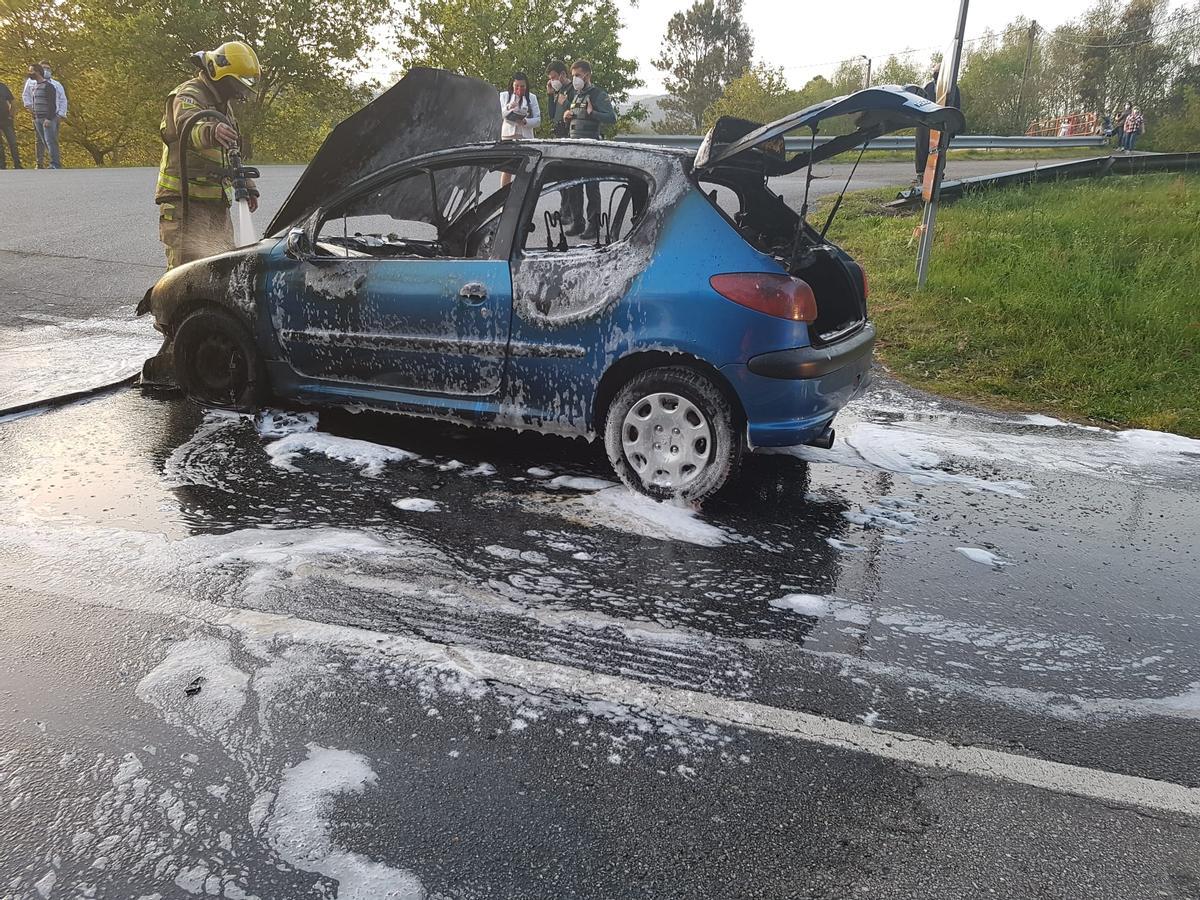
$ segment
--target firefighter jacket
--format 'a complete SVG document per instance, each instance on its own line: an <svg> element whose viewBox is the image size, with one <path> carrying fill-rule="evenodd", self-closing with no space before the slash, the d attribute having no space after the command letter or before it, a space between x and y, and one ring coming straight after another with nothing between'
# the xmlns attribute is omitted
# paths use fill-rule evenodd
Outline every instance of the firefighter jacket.
<svg viewBox="0 0 1200 900"><path fill-rule="evenodd" d="M180 135L191 117L204 110L215 110L225 115L236 129L236 124L230 104L219 96L215 87L208 79L198 76L178 86L167 96L160 132L164 144L155 198L156 204L173 203L181 197L179 146ZM229 206L234 198L231 180L222 174L223 154L215 135L217 119L201 119L191 130L188 141L187 158L189 197L191 201L220 202Z"/></svg>

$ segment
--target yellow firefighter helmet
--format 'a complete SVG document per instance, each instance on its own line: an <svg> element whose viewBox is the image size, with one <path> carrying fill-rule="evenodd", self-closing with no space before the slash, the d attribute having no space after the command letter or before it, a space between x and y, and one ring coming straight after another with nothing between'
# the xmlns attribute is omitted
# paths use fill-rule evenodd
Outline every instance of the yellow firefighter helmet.
<svg viewBox="0 0 1200 900"><path fill-rule="evenodd" d="M248 88L253 89L257 80L261 77L261 66L253 49L247 44L241 41L230 41L223 44L214 50L202 52L202 63L205 70L212 79L218 82L225 77L235 77Z"/></svg>

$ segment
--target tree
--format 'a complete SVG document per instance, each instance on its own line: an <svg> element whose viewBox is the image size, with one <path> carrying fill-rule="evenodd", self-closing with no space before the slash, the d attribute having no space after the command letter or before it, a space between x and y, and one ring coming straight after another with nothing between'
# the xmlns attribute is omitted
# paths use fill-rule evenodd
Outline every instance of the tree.
<svg viewBox="0 0 1200 900"><path fill-rule="evenodd" d="M789 88L782 69L756 64L729 83L720 97L705 111L703 125L705 129L710 128L717 119L723 116L731 116L761 123L769 122L802 108L804 104L800 92Z"/></svg>
<svg viewBox="0 0 1200 900"><path fill-rule="evenodd" d="M595 79L617 103L626 100L629 89L642 85L636 76L637 62L621 56L619 41L620 15L614 0L598 0L585 4L563 5L520 0L497 0L488 3L477 0L407 0L396 29L397 59L405 67L420 65L444 68L483 79L499 87L506 87L515 71L525 71L535 92L542 87L547 64L553 61L585 59L592 64Z"/></svg>
<svg viewBox="0 0 1200 900"><path fill-rule="evenodd" d="M291 0L283 4L261 0L232 0L216 5L200 0L60 0L3 0L0 4L0 58L24 64L37 59L49 59L71 102L61 139L67 164L155 163L162 152L158 129L167 92L194 73L187 59L194 50L211 49L227 39L245 39L257 52L264 69L259 91L238 113L245 151L251 151L256 131L271 127L280 100L308 106L315 114L304 120L290 116L296 146L314 146L329 128L331 115L348 113L365 100L347 74L360 69L375 42L372 25L388 13L389 0Z"/></svg>
<svg viewBox="0 0 1200 900"><path fill-rule="evenodd" d="M696 0L687 11L674 13L669 21L660 54L654 61L655 66L669 74L664 83L669 96L661 105L668 115L657 130L693 132L703 126L705 111L720 98L727 85L747 70L751 63L753 42L748 28L742 20L742 0Z"/></svg>
<svg viewBox="0 0 1200 900"><path fill-rule="evenodd" d="M910 85L923 85L926 79L924 74L919 66L896 55L891 55L886 60L883 65L878 68L872 76L872 83L876 84L905 86Z"/></svg>
<svg viewBox="0 0 1200 900"><path fill-rule="evenodd" d="M989 31L963 58L959 84L963 108L969 116L971 132L983 134L1024 133L1025 120L1036 118L1038 113L1037 92L1040 51L1035 43L1031 73L1025 70L1031 22L1018 17L999 36ZM1022 108L1018 111L1018 99Z"/></svg>

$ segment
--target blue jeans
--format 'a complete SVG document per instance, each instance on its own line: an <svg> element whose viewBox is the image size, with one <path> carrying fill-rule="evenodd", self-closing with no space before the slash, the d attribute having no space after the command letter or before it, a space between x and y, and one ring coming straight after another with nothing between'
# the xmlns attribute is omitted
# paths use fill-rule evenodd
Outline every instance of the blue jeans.
<svg viewBox="0 0 1200 900"><path fill-rule="evenodd" d="M35 128L41 141L37 148L37 156L38 166L42 167L44 162L43 147L49 151L51 168L62 169L58 138L59 126L59 120L55 119L39 120L35 119Z"/></svg>
<svg viewBox="0 0 1200 900"><path fill-rule="evenodd" d="M1131 132L1123 132L1121 147L1127 151L1133 151L1136 139L1139 134L1135 131Z"/></svg>

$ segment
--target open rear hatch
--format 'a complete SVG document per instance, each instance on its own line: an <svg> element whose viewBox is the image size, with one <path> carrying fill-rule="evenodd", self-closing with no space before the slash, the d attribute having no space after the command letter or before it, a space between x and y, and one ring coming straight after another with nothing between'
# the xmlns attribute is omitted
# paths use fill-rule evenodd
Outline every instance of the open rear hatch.
<svg viewBox="0 0 1200 900"><path fill-rule="evenodd" d="M721 117L702 141L693 165L694 176L706 191L712 186L730 188L738 198L737 211L721 208L714 192L707 194L745 239L755 247L775 257L792 275L808 282L816 298L818 316L809 329L814 345L829 344L860 330L866 318L866 278L862 268L841 249L825 241L825 233L842 199L839 195L820 232L807 222L809 189L813 164L857 147L866 147L876 136L920 125L953 133L961 131L965 124L960 110L939 105L898 86L882 86L819 103L764 125L732 117ZM788 156L784 138L788 133L803 128L815 138L822 122L841 116L853 116L854 130L819 144L814 141ZM796 210L768 186L768 178L792 174L807 167L803 197Z"/></svg>

